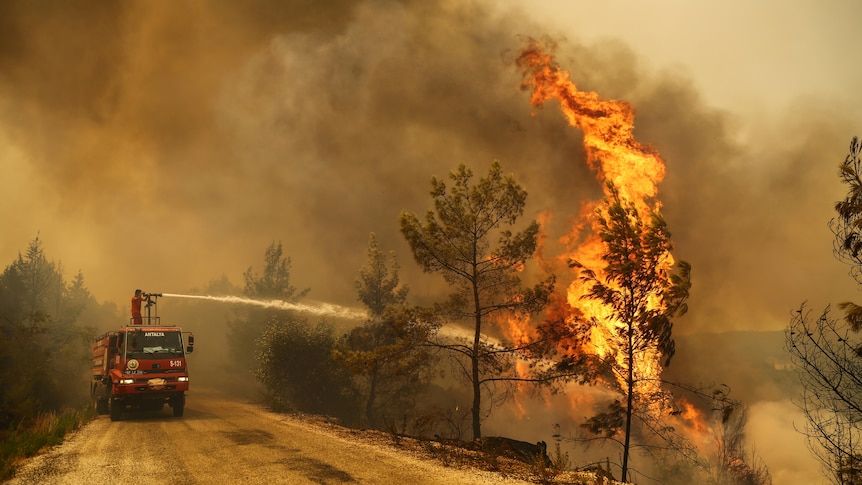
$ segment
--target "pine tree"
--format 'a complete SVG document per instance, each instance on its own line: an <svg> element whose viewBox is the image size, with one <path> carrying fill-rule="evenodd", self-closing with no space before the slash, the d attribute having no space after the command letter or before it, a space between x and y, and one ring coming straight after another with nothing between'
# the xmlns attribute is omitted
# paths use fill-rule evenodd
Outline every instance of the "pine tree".
<svg viewBox="0 0 862 485"><path fill-rule="evenodd" d="M520 272L536 250L539 224L532 220L522 231L513 233L511 229L523 214L527 193L511 175L504 175L499 162L495 161L491 166L487 176L470 185L474 174L462 164L449 177L451 185L435 177L431 180L434 209L427 211L424 224L414 213L402 212L400 219L401 232L409 244L415 260L425 272L441 274L452 289L449 301L438 306L438 313L453 320L467 322L472 329L472 339L440 346L465 360L457 360L472 390L472 429L474 439L481 437L481 423L483 416L483 393L492 393L496 385L517 377L514 367L514 358L519 349L511 345L491 343L485 334L488 324L507 313L531 314L544 307L553 288L553 277L528 288L521 287Z"/></svg>

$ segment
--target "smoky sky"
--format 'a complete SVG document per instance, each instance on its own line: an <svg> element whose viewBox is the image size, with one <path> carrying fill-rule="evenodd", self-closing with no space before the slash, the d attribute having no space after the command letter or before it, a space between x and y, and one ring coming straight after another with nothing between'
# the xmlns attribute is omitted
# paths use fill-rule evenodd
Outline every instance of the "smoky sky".
<svg viewBox="0 0 862 485"><path fill-rule="evenodd" d="M279 240L292 263L292 284L312 290L306 299L357 306L353 283L365 259L369 234L374 232L382 249L395 251L413 303L440 300L443 279L419 272L397 228L401 210L422 214L431 207L430 177L444 177L463 162L480 177L495 159L529 192L524 222L549 211L547 256L553 258L584 201L601 197L601 185L585 165L580 131L567 125L555 103L533 109L513 63L528 38L550 37L557 43L556 58L579 88L635 106L635 139L658 149L667 165L667 177L660 187L662 210L673 236L675 257L692 263L692 285L688 314L675 322L674 333L782 329L793 309L806 299L815 308L857 297L846 269L832 257L832 237L826 225L844 191L836 174L854 131L850 113L826 91L802 97L779 109L744 115L709 104L692 76L677 67L652 65L619 39L581 41L577 31L554 33L524 10L531 1L511 10L499 2L202 0L178 2L74 0L70 1L10 0L0 2L0 257L8 265L38 233L48 256L61 262L68 279L80 270L96 299L124 304L135 289L179 294L225 276L238 287L247 268L261 269L265 247ZM722 379L736 374L734 394L763 401L751 412L774 419L775 394L760 390L762 383L725 361L733 357L704 337L697 354L681 347L671 367L685 377ZM504 433L533 441L557 423L569 424L584 411L535 405L521 433L505 418ZM720 80L755 100L766 95L763 79L710 65ZM786 450L788 439L774 443L775 429L759 432L761 449ZM781 72L759 72L783 93L792 81ZM564 263L557 267L560 288L572 279ZM796 462L806 452L802 443L783 455ZM195 357L218 365L202 344ZM170 298L160 301L161 315L172 315ZM636 28L646 19L635 18L626 26ZM214 322L222 309L211 307Z"/></svg>
<svg viewBox="0 0 862 485"><path fill-rule="evenodd" d="M264 248L278 240L291 260L294 285L312 290L308 298L355 306L353 282L365 259L369 233L375 233L382 248L397 252L402 277L416 300L432 300L440 291L440 279L420 273L398 231L398 216L402 209L422 214L431 207L430 177L444 177L462 162L481 176L495 159L529 192L526 220L549 210L548 238L553 248L577 215L582 200L601 196L600 184L585 165L580 132L566 123L553 102L537 110L530 106L513 61L528 39L549 34L522 11L502 9L490 2L296 1L80 2L13 1L0 3L0 163L3 167L0 255L10 262L38 233L49 256L61 260L68 274L81 270L96 299L124 302L135 288L178 293L224 275L239 284L244 270L262 265ZM842 192L836 173L852 132L838 108L816 99L801 99L777 117L757 121L757 130L743 129L733 113L707 105L686 73L645 68L629 46L612 40L588 44L557 36L557 59L580 89L631 102L636 110L636 138L657 148L668 165L668 176L660 188L664 213L676 243L675 256L693 264L693 284L689 313L676 327L680 332L782 328L791 309L807 298L819 304L851 297L846 271L831 257L831 236L825 224ZM572 278L562 270L561 287Z"/></svg>

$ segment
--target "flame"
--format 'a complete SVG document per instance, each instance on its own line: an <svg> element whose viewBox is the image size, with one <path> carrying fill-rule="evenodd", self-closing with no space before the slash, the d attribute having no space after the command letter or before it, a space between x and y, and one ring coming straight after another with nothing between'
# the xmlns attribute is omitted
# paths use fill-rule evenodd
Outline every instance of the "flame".
<svg viewBox="0 0 862 485"><path fill-rule="evenodd" d="M684 398L678 398L676 401L679 411L676 413L680 421L692 430L695 435L700 436L712 435L712 429L707 423L706 417L702 411Z"/></svg>
<svg viewBox="0 0 862 485"><path fill-rule="evenodd" d="M583 144L587 164L595 173L607 197L612 196L608 183L615 187L620 198L633 206L642 220L648 220L651 213L660 211L661 203L658 199L658 186L666 175L665 162L653 147L639 143L633 136L635 114L632 106L625 101L602 99L597 93L578 90L569 75L537 41L531 41L515 61L525 77L520 88L531 91L531 105L539 107L552 100L556 100L567 122L583 131ZM626 357L612 341L623 323L615 319L611 309L595 299L585 298L591 287L576 278L566 290L565 301L556 301L549 311L549 318L563 321L574 328L585 321L597 323L590 330L588 341L581 345L565 343L565 347L592 353L602 358L614 358L623 369L627 366ZM536 256L542 268L550 272L559 261L575 260L595 272L603 282L610 284L603 273L606 248L600 238L597 211L606 217L606 209L601 200L583 200L577 217L560 241L568 250L550 263L545 253L547 249L545 229L551 217L550 213L540 214L540 234ZM685 400L670 401L669 395L661 391L660 377L662 372L661 357L656 348L638 355L633 369L636 383L635 398L643 397L651 414L666 416L669 409L675 409L668 418L680 425L700 445L712 431L703 412ZM513 342L522 342L530 335L528 319L510 319L504 329ZM568 393L572 411L595 406L596 396L591 393ZM674 264L674 257L667 251L662 262L667 275ZM648 304L657 307L660 303L659 295L653 295ZM619 375L618 382L625 387L624 377ZM550 315L562 311L564 315Z"/></svg>
<svg viewBox="0 0 862 485"><path fill-rule="evenodd" d="M716 434L714 417L710 418L704 411L682 397L679 397L674 400L676 409L671 416L671 422L675 422L674 428L680 432L705 456L710 454L715 447Z"/></svg>
<svg viewBox="0 0 862 485"><path fill-rule="evenodd" d="M531 41L515 61L525 76L520 88L532 91L531 104L538 107L551 100L557 100L568 123L583 130L583 143L587 163L603 186L606 197L611 195L606 183L611 182L623 200L633 205L642 219L647 219L650 212L659 211L658 185L665 177L665 164L657 151L649 145L643 145L634 139L634 109L625 101L602 99L597 93L580 91L571 80L569 73L558 65L551 54L543 49L537 41ZM574 314L599 324L592 328L587 350L603 358L616 358L622 367L626 365L625 355L614 355L616 347L609 341L622 323L614 319L610 308L599 301L583 297L590 291L590 287L577 279L568 286L566 298L572 314L566 321L575 326ZM580 209L580 218L563 241L573 248L566 258L578 261L602 278L604 246L598 235L598 222L594 212L604 210L601 201L585 201ZM639 355L634 371L638 383L635 392L644 395L660 391L658 381L662 369L658 350ZM674 264L673 256L668 252L663 260L668 269ZM584 235L587 224L591 230ZM657 305L658 297L651 300Z"/></svg>
<svg viewBox="0 0 862 485"><path fill-rule="evenodd" d="M552 99L559 101L564 116L571 125L583 130L587 162L596 173L599 180L612 182L619 190L622 197L637 204L639 211L647 208L646 201L655 199L658 192L657 186L665 178L665 164L656 150L635 140L633 135L634 121L634 111L631 105L624 101L601 99L597 93L579 91L569 77L569 73L558 66L551 55L543 50L535 40L522 52L516 62L527 76L521 85L522 89L532 89L531 102L534 106L540 106Z"/></svg>

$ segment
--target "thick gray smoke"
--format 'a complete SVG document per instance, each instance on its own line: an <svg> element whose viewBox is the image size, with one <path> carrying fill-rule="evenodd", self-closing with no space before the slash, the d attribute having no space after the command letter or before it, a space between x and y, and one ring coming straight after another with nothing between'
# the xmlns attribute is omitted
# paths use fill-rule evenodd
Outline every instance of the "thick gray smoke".
<svg viewBox="0 0 862 485"><path fill-rule="evenodd" d="M62 259L82 265L92 289L115 291L103 297L124 301L127 288L146 287L157 291L188 287L222 274L237 275L257 261L268 243L280 239L293 260L296 280L319 298L353 301L352 280L363 260L369 232L376 232L383 246L399 250L403 263L408 257L396 227L400 210L425 211L431 174L442 176L463 161L481 173L497 158L530 189L534 212L560 203L573 208L593 178L578 160L578 133L556 116L534 121L518 89L518 75L506 59L521 45L514 24L479 6L448 8L396 2L347 3L341 8L331 7L344 22L333 25L326 14L294 8L281 24L252 8L214 2L178 7L134 1L108 11L96 4L54 13L26 3L6 5L12 38L3 43L3 122L11 131L8 142L22 153L19 164L35 178L24 195L35 206L24 227L3 242L8 253L40 230L46 243L63 240Z"/></svg>
<svg viewBox="0 0 862 485"><path fill-rule="evenodd" d="M5 232L3 252L12 255L39 231L49 250L56 246L62 260L81 268L97 296L122 302L132 288L143 286L158 291L190 287L224 274L234 277L259 260L265 246L280 239L293 260L295 280L319 299L353 303L352 280L362 262L369 232L377 233L382 246L399 251L405 281L412 282L417 298L434 291L413 269L396 224L401 209L422 212L430 206L429 177L442 176L463 161L480 175L494 158L515 174L529 192L530 217L552 210L551 241L563 234L581 199L599 194L595 178L584 165L578 130L567 126L553 104L533 116L511 61L528 37L545 33L520 15L481 4L373 1L330 3L323 10L313 2L188 2L178 5L134 1L113 5L85 1L61 6L31 2L4 2L0 46L0 121L5 129L3 159L25 179L6 189L26 212L3 216L16 230ZM587 46L561 41L557 57L581 89L632 102L637 109L636 137L657 147L667 161L669 175L662 187L666 215L677 242L677 256L693 263L695 284L687 327L700 330L779 328L788 309L806 297L796 276L831 281L844 270L831 264L826 218L840 191L833 171L849 135L841 119L821 110L812 124L780 120L782 127L743 144L734 128L731 115L705 107L691 82L681 76L644 72L628 48L614 43Z"/></svg>
<svg viewBox="0 0 862 485"><path fill-rule="evenodd" d="M233 278L258 261L267 244L280 239L293 260L295 280L319 299L353 304L352 281L362 261L369 232L377 233L382 246L397 250L416 297L429 296L434 287L414 271L396 226L400 210L422 212L430 206L428 178L443 175L463 161L480 175L494 158L515 174L529 192L530 218L547 209L554 213L549 239L562 236L581 199L599 194L596 180L583 164L579 130L567 126L553 104L533 116L511 62L527 36L542 36L542 27L483 3L430 5L425 2L329 2L324 10L313 2L186 2L179 6L148 2L81 3L4 2L0 23L0 122L4 128L2 159L14 175L4 189L20 210L4 215L3 254L14 255L37 231L62 260L81 268L97 297L124 302L132 288L143 286L158 291L190 287L224 274ZM587 46L561 41L558 58L581 89L632 102L637 109L636 137L657 147L667 161L669 175L662 187L666 215L677 242L677 256L693 263L692 313L679 331L780 327L789 308L811 295L797 283L801 277L830 283L844 275L832 260L825 223L840 192L833 169L850 134L841 119L822 107L812 119L775 120L781 127L742 142L730 114L707 108L685 76L645 73L627 47L613 43Z"/></svg>

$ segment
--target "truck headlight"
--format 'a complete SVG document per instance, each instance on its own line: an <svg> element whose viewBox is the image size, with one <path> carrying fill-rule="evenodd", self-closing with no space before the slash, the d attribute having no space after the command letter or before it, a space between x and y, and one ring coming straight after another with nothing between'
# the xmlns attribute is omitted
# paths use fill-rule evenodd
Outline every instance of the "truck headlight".
<svg viewBox="0 0 862 485"><path fill-rule="evenodd" d="M121 378L119 381L120 384L134 384L134 379L130 378Z"/></svg>
<svg viewBox="0 0 862 485"><path fill-rule="evenodd" d="M178 382L188 382L189 378L186 376L180 376L182 377L178 377Z"/></svg>

